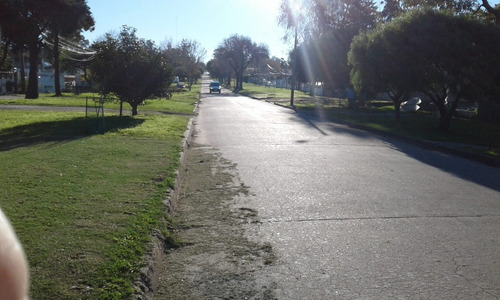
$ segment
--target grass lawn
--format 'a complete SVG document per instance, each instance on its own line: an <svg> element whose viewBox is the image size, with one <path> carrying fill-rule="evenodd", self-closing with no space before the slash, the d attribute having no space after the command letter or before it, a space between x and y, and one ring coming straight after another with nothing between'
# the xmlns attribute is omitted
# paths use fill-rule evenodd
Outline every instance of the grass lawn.
<svg viewBox="0 0 500 300"><path fill-rule="evenodd" d="M143 265L143 255L147 251L152 232L159 231L164 232L170 221L166 218L164 200L167 190L172 187L182 139L188 120L198 96L198 89L179 98L180 106L163 107L181 115L162 115L154 114L120 117L107 113L105 120L105 133L100 135L85 135L85 113L16 111L0 111L0 205L13 224L26 251L30 267L31 278L30 297L34 299L119 299L131 297L133 283ZM66 103L82 103L82 97L43 98L39 101ZM93 118L87 122L97 122Z"/></svg>
<svg viewBox="0 0 500 300"><path fill-rule="evenodd" d="M258 85L250 83L243 83L243 90L240 90L238 93L242 95L249 96L254 98L263 99L280 99L284 98L286 99L290 97L290 90L286 89L271 87L266 87L262 85ZM313 99L310 95L299 91L295 91L294 97L306 99Z"/></svg>
<svg viewBox="0 0 500 300"><path fill-rule="evenodd" d="M453 119L451 123L451 127L449 132L444 132L437 129L439 125L439 116L429 113L401 113L401 122L396 122L393 107L389 106L383 106L378 108L362 109L355 111L349 110L344 107L340 108L336 105L326 105L298 104L296 107L298 111L325 116L331 119L343 120L361 127L422 140L446 143L459 145L466 150L500 158L500 123L487 122L474 119ZM491 142L494 151L487 150Z"/></svg>
<svg viewBox="0 0 500 300"><path fill-rule="evenodd" d="M99 95L91 93L84 93L77 95L69 94L65 94L61 97L55 97L50 94L40 94L39 99L26 99L22 98L14 99L0 99L0 105L31 105L54 106L85 107L88 99L88 105L94 108L94 103L93 99L99 99ZM193 97L193 93L185 89L181 92L173 92L171 99L164 99L166 98L146 100L144 104L138 107L139 112L157 111L166 113L170 113L191 115L193 112L193 105L197 102L197 98ZM104 109L119 109L120 105L118 100L114 99L111 99L104 103ZM130 114L131 108L129 104L125 103L123 104L124 114ZM191 86L193 91L199 92L201 84Z"/></svg>

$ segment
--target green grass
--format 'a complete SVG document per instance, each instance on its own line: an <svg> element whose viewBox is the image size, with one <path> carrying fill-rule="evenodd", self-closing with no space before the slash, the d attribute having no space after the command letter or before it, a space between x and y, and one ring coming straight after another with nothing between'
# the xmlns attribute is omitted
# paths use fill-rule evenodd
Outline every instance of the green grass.
<svg viewBox="0 0 500 300"><path fill-rule="evenodd" d="M451 123L451 127L449 132L444 132L437 129L439 125L439 117L435 114L426 112L412 113L402 113L400 122L396 121L394 113L394 108L390 106L380 106L379 108L352 110L325 105L327 106L304 104L306 105L297 105L297 110L314 114L322 109L322 114L332 119L338 119L343 120L361 127L422 140L455 144L461 144L465 149L477 152L491 156L499 156L498 150L489 151L487 148L491 142L495 149L500 148L500 123L486 122L474 119L453 119Z"/></svg>
<svg viewBox="0 0 500 300"><path fill-rule="evenodd" d="M180 115L162 115L154 114L120 117L108 113L105 119L105 133L98 135L85 135L86 124L98 121L94 119L85 120L84 113L16 111L0 111L0 205L10 219L25 249L29 262L31 277L30 295L32 299L119 299L131 297L132 283L136 280L153 231L164 232L169 223L163 202L167 190L173 186L182 136L188 120L184 113L193 109L184 109L181 104ZM187 103L196 102L198 92L193 92L182 100ZM77 98L67 97L64 101L82 101Z"/></svg>
<svg viewBox="0 0 500 300"><path fill-rule="evenodd" d="M93 99L99 99L99 95L91 93L84 93L77 95L66 93L59 97L55 97L50 94L40 94L39 99L26 99L22 98L12 99L0 99L0 105L30 105L53 106L85 107L87 102L90 107L94 108L94 103ZM185 90L179 92L173 92L171 99L164 99L166 98L146 100L144 105L139 106L138 111L143 112L157 111L165 113L171 113L191 115L193 114L193 104L197 102L198 98L193 96L193 92ZM113 98L103 104L105 109L119 109L120 105L118 100ZM125 112L130 112L131 108L126 102L123 106ZM199 91L201 86L200 84L192 86L192 91Z"/></svg>
<svg viewBox="0 0 500 300"><path fill-rule="evenodd" d="M65 94L61 97L54 97L47 94L40 94L40 97L37 99L25 99L21 97L13 99L0 99L0 105L32 105L55 106L85 106L85 96L93 97L91 93L84 94L76 95Z"/></svg>

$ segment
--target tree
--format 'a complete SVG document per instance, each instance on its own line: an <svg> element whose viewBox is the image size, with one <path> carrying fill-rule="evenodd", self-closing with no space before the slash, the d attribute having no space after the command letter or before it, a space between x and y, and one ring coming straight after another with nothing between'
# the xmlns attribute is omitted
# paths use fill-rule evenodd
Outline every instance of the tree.
<svg viewBox="0 0 500 300"><path fill-rule="evenodd" d="M383 22L393 21L392 20L403 12L400 1L398 0L384 0L386 1L382 1L383 5L383 9L381 11L381 17Z"/></svg>
<svg viewBox="0 0 500 300"><path fill-rule="evenodd" d="M402 0L402 7L408 10L416 8L427 8L439 10L443 10L448 11L455 14L459 14L472 12L477 5L477 0L416 0Z"/></svg>
<svg viewBox="0 0 500 300"><path fill-rule="evenodd" d="M93 27L93 20L85 0L48 0L40 1L26 0L22 1L6 0L0 0L0 25L3 35L12 45L15 52L20 52L19 56L22 62L24 45L26 45L29 52L30 71L26 96L27 99L34 99L38 98L38 72L39 54L43 44L41 36L49 30L62 33L74 31L80 29L87 29ZM57 59L54 64L59 64ZM21 67L22 73L25 69ZM56 39L60 35L56 34Z"/></svg>
<svg viewBox="0 0 500 300"><path fill-rule="evenodd" d="M222 48L219 48L214 51L214 58L207 63L207 69L210 74L212 78L217 78L221 83L225 83L225 86L228 87L231 85L232 78L234 73L232 68L228 60L224 58L224 52Z"/></svg>
<svg viewBox="0 0 500 300"><path fill-rule="evenodd" d="M411 44L406 43L407 37L406 33L402 31L397 22L391 22L386 24L378 26L375 30L365 33L359 35L354 38L348 56L349 65L351 66L351 71L350 75L351 81L357 93L368 92L372 94L383 93L387 93L393 102L395 110L396 120L400 121L400 107L402 102L406 100L410 93L420 89L420 80L426 74L419 56L415 56L414 49Z"/></svg>
<svg viewBox="0 0 500 300"><path fill-rule="evenodd" d="M243 74L247 67L252 64L257 64L260 60L269 58L267 46L262 45L258 45L251 41L251 39L247 37L237 35L233 35L223 41L216 51L220 58L220 59L227 60L235 75L236 79L236 89L240 90L243 89Z"/></svg>
<svg viewBox="0 0 500 300"><path fill-rule="evenodd" d="M231 67L227 61L221 58L216 50L214 53L214 58L207 63L207 70L212 78L216 78L221 84L225 83L226 87L230 85L233 72Z"/></svg>
<svg viewBox="0 0 500 300"><path fill-rule="evenodd" d="M178 44L174 46L171 42L168 43L163 51L164 54L172 64L175 74L181 78L186 78L189 90L191 90L192 85L200 78L203 71L203 64L202 60L206 53L206 50L196 41L184 39Z"/></svg>
<svg viewBox="0 0 500 300"><path fill-rule="evenodd" d="M8 68L5 64L8 60L13 61L12 57L9 57L9 52L14 56L16 56L20 64L20 68L21 78L25 78L25 70L24 57L26 36L27 32L23 30L22 23L17 26L12 26L17 19L12 14L15 10L7 0L0 0L0 30L2 49L2 55L0 63L0 68ZM20 92L25 94L26 87L25 80L21 80Z"/></svg>
<svg viewBox="0 0 500 300"><path fill-rule="evenodd" d="M288 68L288 65L284 59L274 56L264 61L264 66L272 72L278 74L285 74Z"/></svg>
<svg viewBox="0 0 500 300"><path fill-rule="evenodd" d="M0 71L11 70L12 70L13 66L12 60L10 58L9 60L8 52L10 47L11 41L7 39L2 37L0 40L0 44L1 48L0 53Z"/></svg>
<svg viewBox="0 0 500 300"><path fill-rule="evenodd" d="M353 34L340 30L336 30L324 35L321 39L309 41L305 43L299 48L297 60L298 60L298 70L297 70L299 81L312 83L319 82L323 82L325 87L332 90L345 88L349 81L349 73L350 69L347 63L347 55Z"/></svg>
<svg viewBox="0 0 500 300"><path fill-rule="evenodd" d="M500 50L500 28L485 24L466 16L461 16L430 10L417 10L408 13L389 24L379 27L376 31L356 38L350 54L350 62L353 67L353 80L355 84L372 88L377 91L391 91L403 95L409 91L419 91L425 94L438 108L440 115L440 129L447 131L454 113L461 99L469 99L479 101L490 101L493 95L499 92L497 84L500 80L500 60L497 54Z"/></svg>
<svg viewBox="0 0 500 300"><path fill-rule="evenodd" d="M28 46L30 67L29 79L26 94L26 99L34 99L38 98L38 63L39 55L42 44L41 34L48 28L51 19L55 18L61 5L67 1L57 0L33 1L22 1L0 0L0 27L2 27L2 33L12 40Z"/></svg>
<svg viewBox="0 0 500 300"><path fill-rule="evenodd" d="M485 8L487 12L493 16L494 16L495 22L498 25L500 25L500 5L498 4L494 7L490 5L490 3L486 0L482 0L481 3L481 5Z"/></svg>
<svg viewBox="0 0 500 300"><path fill-rule="evenodd" d="M461 99L471 99L482 102L492 95L492 90L498 87L500 67L498 56L500 49L500 29L466 17L428 11L415 14L403 27L408 33L417 35L419 39L414 39L413 45L422 57L426 58L425 64L427 72L426 81L421 91L430 98L440 111L440 129L447 131L454 113ZM432 45L427 47L423 45Z"/></svg>
<svg viewBox="0 0 500 300"><path fill-rule="evenodd" d="M59 8L59 13L55 15L51 15L50 23L49 25L50 35L53 40L53 60L55 73L54 75L55 93L56 97L61 95L60 79L60 37L69 37L78 33L83 30L93 30L94 21L89 8L85 0L61 1Z"/></svg>
<svg viewBox="0 0 500 300"><path fill-rule="evenodd" d="M122 105L124 101L132 107L132 115L138 115L137 107L145 100L164 92L173 81L172 71L169 63L161 52L152 41L141 39L136 36L136 29L124 25L118 37L114 37L110 34L106 35L105 39L96 43L92 46L98 53L91 66L93 80L99 84L101 95L115 94L119 98Z"/></svg>
<svg viewBox="0 0 500 300"><path fill-rule="evenodd" d="M330 34L337 29L353 32L353 36L362 30L374 27L378 16L376 4L371 0L334 0L330 1L316 0L282 0L280 8L279 24L286 28L289 36L297 29L304 42L320 38L323 34Z"/></svg>
<svg viewBox="0 0 500 300"><path fill-rule="evenodd" d="M180 63L184 69L187 79L188 84L188 88L190 91L193 84L194 84L197 79L201 78L201 73L200 68L202 61L201 61L206 54L206 50L202 48L198 42L184 39L179 43L178 47L180 54Z"/></svg>
<svg viewBox="0 0 500 300"><path fill-rule="evenodd" d="M349 68L347 64L347 55L353 37L361 31L368 30L375 27L378 15L374 2L370 0L340 0L328 1L314 0L310 1L306 0L296 1L300 4L295 9L289 0L283 0L281 8L280 24L289 30L294 28L299 31L299 35L303 41L297 50L293 51L291 60L296 63L296 77L299 81L306 80L311 83L321 80L328 89L335 89L344 88L349 82Z"/></svg>
<svg viewBox="0 0 500 300"><path fill-rule="evenodd" d="M381 17L384 22L392 20L396 16L405 11L416 9L427 8L444 11L448 11L454 14L470 14L484 18L493 20L497 25L500 24L500 5L492 6L488 0L410 0L385 0L381 2L384 4Z"/></svg>

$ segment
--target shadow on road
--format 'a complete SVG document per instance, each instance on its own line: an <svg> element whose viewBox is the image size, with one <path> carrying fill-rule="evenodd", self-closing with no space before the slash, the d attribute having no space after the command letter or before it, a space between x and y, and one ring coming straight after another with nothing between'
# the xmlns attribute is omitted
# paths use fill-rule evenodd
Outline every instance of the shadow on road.
<svg viewBox="0 0 500 300"><path fill-rule="evenodd" d="M435 150L430 147L415 145L396 140L391 138L381 137L382 140L391 144L393 148L421 162L434 167L465 180L481 185L496 191L500 191L500 169L473 161L468 159L458 157ZM453 187L450 187L450 198L453 194Z"/></svg>
<svg viewBox="0 0 500 300"><path fill-rule="evenodd" d="M205 93L200 93L204 96L203 97L234 97L235 95L231 93L223 92L219 94L220 93L211 93L207 92Z"/></svg>
<svg viewBox="0 0 500 300"><path fill-rule="evenodd" d="M318 115L298 113L299 119L295 118L290 119L306 124L318 130L324 135L349 135L357 138L368 139L378 138L389 145L394 149L421 162L434 167L465 180L481 185L496 191L500 191L500 168L493 167L485 164L480 164L475 161L444 153L431 144L423 142L409 140L407 141L393 137L378 134L352 127L344 122L328 120ZM315 124L321 122L328 122L327 131L322 130ZM450 187L450 192L452 191L452 187Z"/></svg>

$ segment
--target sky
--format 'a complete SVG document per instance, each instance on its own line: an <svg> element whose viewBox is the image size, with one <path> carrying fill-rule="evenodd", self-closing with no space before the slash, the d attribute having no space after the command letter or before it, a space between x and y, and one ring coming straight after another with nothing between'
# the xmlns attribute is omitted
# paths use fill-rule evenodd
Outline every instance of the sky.
<svg viewBox="0 0 500 300"><path fill-rule="evenodd" d="M203 60L206 62L212 58L213 52L224 40L235 34L249 37L254 43L267 45L271 56L286 59L293 44L282 41L286 31L278 25L279 5L281 0L183 0L179 1L157 0L127 1L119 0L86 0L89 6L95 21L95 30L91 32L85 32L84 35L91 43L109 32L118 33L124 24L136 28L138 37L153 40L159 46L170 40L174 45L185 39L196 41L207 51Z"/></svg>
<svg viewBox="0 0 500 300"><path fill-rule="evenodd" d="M118 33L124 24L136 28L138 37L153 40L159 46L169 41L175 45L184 39L196 41L207 51L203 60L206 62L212 58L214 50L226 39L235 34L249 37L254 43L267 45L271 56L287 59L293 44L284 41L285 30L278 23L279 7L281 0L182 0L178 1L162 0L86 0L89 6L95 21L95 30L91 32L85 32L84 35L91 43L108 32ZM500 0L489 1L492 5L497 4Z"/></svg>

